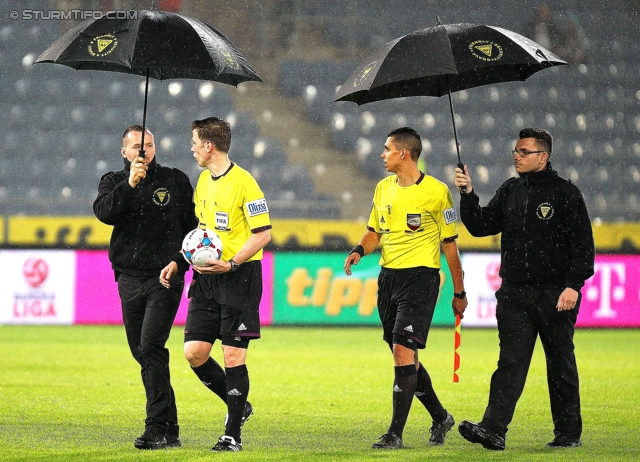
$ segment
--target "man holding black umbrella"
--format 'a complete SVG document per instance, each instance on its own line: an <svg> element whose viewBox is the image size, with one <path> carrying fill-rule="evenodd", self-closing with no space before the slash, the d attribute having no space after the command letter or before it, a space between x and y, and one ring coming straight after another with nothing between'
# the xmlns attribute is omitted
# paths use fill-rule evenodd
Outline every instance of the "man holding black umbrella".
<svg viewBox="0 0 640 462"><path fill-rule="evenodd" d="M109 257L114 271L122 306L123 320L130 350L135 360L140 364L142 379L146 394L146 409L145 432L133 443L137 449L158 449L181 446L175 397L170 381L169 352L165 346L178 309L182 293L184 272L189 268L186 260L173 278L171 290L166 290L157 279L158 273L181 246L183 237L198 224L193 214L193 189L187 176L177 169L163 167L156 162L154 136L146 129L143 151L142 142L143 127L138 124L125 129L121 154L124 159L124 170L107 173L101 178L93 208L97 218L104 223L113 226L109 251Z"/></svg>
<svg viewBox="0 0 640 462"><path fill-rule="evenodd" d="M462 268L457 246L456 212L451 194L445 184L419 171L417 163L422 150L421 138L413 128L403 127L391 131L388 135L382 155L386 170L395 174L380 181L376 188L366 233L346 258L344 268L346 275L352 275L352 265L356 265L364 255L372 253L381 242L382 249L377 306L383 328L383 340L388 343L394 358L393 414L388 430L372 447L378 449L398 449L403 447L402 435L414 395L421 401L433 419L429 443L436 446L444 444L446 434L454 424L454 418L441 404L433 388L429 374L418 359L418 350L425 347L440 288L440 251L441 245L449 267L454 289L452 304L453 312L461 317L467 305Z"/></svg>
<svg viewBox="0 0 640 462"><path fill-rule="evenodd" d="M466 440L492 450L505 450L505 437L519 398L523 390L538 335L545 351L548 383L555 438L546 446L552 448L581 447L582 421L581 417L578 373L574 351L573 334L581 298L580 291L586 279L593 275L595 252L591 224L582 194L574 184L562 178L551 168L552 136L544 129L528 128L520 131L518 140L512 153L516 170L520 177L507 180L485 207L481 207L467 170L456 169L454 184L460 190L467 188L461 195L461 219L471 234L477 237L501 234L501 287L496 293L497 302L496 313L500 346L498 366L492 377L488 405L480 424L464 421L459 425L459 431Z"/></svg>

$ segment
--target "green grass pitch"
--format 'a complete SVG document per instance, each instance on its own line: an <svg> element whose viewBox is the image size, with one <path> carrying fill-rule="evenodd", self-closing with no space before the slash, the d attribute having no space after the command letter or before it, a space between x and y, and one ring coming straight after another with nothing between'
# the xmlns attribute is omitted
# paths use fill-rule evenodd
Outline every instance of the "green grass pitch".
<svg viewBox="0 0 640 462"><path fill-rule="evenodd" d="M175 328L169 341L173 387L176 393L184 448L149 452L136 451L132 441L143 431L144 395L138 368L128 351L122 326L0 326L0 461L54 461L121 460L125 461L296 460L462 460L583 461L638 460L640 456L638 437L640 422L640 330L578 330L575 337L581 381L584 428L582 449L551 450L544 447L553 437L541 344L537 345L528 380L509 432L506 451L491 452L463 440L454 427L442 448L428 446L430 418L419 402L415 399L404 435L406 449L398 451L375 451L370 446L388 427L391 411L392 358L378 328L263 328L263 339L252 343L247 357L251 380L250 400L256 412L243 431L244 452L233 454L211 454L209 450L223 430L224 408L221 401L198 382L182 355L182 328ZM490 377L496 365L498 352L497 332L493 329L462 329L460 383L452 383L453 329L433 329L420 359L427 366L442 402L457 420L479 420L486 404ZM214 345L214 359L221 361L220 345Z"/></svg>

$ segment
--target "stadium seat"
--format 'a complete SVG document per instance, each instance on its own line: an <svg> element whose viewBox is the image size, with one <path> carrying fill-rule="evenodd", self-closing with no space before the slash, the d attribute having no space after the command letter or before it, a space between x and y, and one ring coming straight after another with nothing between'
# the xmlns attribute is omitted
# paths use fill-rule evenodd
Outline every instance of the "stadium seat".
<svg viewBox="0 0 640 462"><path fill-rule="evenodd" d="M357 116L351 113L333 112L330 126L330 130L333 147L342 151L352 151L354 147L359 134L359 129Z"/></svg>
<svg viewBox="0 0 640 462"><path fill-rule="evenodd" d="M199 98L196 104L205 105L211 108L214 113L219 114L227 113L232 111L234 107L233 97L229 89L225 86L221 84L215 84L211 82L201 82L198 86L198 94Z"/></svg>
<svg viewBox="0 0 640 462"><path fill-rule="evenodd" d="M245 167L254 177L269 200L276 195L279 189L280 189L279 176L282 169L282 166L270 164L271 163L254 163L256 164L251 164Z"/></svg>
<svg viewBox="0 0 640 462"><path fill-rule="evenodd" d="M623 161L623 157L624 143L622 138L614 138L613 139L599 140L595 141L593 153L590 160L594 163L604 166L609 166L621 164Z"/></svg>
<svg viewBox="0 0 640 462"><path fill-rule="evenodd" d="M358 63L351 61L310 61L299 59L290 59L281 61L279 69L279 80L278 87L281 92L288 96L302 97L308 85L322 86L330 86L334 87L342 84L356 67Z"/></svg>
<svg viewBox="0 0 640 462"><path fill-rule="evenodd" d="M335 94L335 88L323 86L308 85L304 91L305 113L308 120L316 124L325 124L330 121L332 110L338 110L343 106L353 104L344 102L330 104Z"/></svg>
<svg viewBox="0 0 640 462"><path fill-rule="evenodd" d="M260 134L260 129L255 118L251 113L244 111L235 111L228 114L224 119L230 124L233 137L244 138L257 138Z"/></svg>
<svg viewBox="0 0 640 462"><path fill-rule="evenodd" d="M253 140L251 152L251 159L252 163L269 163L284 166L287 164L287 156L283 145L278 139L271 137L258 137Z"/></svg>
<svg viewBox="0 0 640 462"><path fill-rule="evenodd" d="M311 200L315 197L313 182L304 167L297 165L288 165L281 169L279 178L280 192L285 194L289 191L293 193L292 200Z"/></svg>

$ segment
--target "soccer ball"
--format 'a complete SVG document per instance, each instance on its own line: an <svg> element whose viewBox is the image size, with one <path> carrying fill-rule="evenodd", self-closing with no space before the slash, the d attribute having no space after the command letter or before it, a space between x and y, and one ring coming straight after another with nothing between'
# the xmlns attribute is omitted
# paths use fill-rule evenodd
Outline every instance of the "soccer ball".
<svg viewBox="0 0 640 462"><path fill-rule="evenodd" d="M184 239L182 245L182 253L189 264L197 266L208 266L206 260L219 260L222 254L222 243L219 237L215 232L208 229L196 228L187 234Z"/></svg>

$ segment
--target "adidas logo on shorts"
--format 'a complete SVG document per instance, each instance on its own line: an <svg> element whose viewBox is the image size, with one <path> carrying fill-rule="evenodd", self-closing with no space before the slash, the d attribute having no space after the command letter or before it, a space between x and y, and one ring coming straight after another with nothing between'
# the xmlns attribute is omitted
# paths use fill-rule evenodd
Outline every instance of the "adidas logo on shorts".
<svg viewBox="0 0 640 462"><path fill-rule="evenodd" d="M246 331L247 329L246 327L242 322L238 328L238 331Z"/></svg>
<svg viewBox="0 0 640 462"><path fill-rule="evenodd" d="M406 327L405 326L404 330L409 332L413 332L413 329L412 325L410 325Z"/></svg>
<svg viewBox="0 0 640 462"><path fill-rule="evenodd" d="M228 395L237 396L241 396L241 394L238 390L234 388L228 392Z"/></svg>

